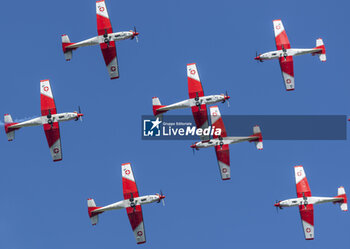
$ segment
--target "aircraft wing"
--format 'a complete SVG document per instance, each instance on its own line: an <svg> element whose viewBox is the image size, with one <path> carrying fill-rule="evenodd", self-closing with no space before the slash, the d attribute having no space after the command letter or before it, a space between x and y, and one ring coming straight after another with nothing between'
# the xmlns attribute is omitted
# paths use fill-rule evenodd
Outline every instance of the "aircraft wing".
<svg viewBox="0 0 350 249"><path fill-rule="evenodd" d="M303 227L305 238L306 239L311 241L314 237L314 218L313 205L308 203L305 207L305 205L299 205L299 209ZM296 166L294 167L295 173L296 187L297 195L298 198L311 197L311 192L306 176L305 172L302 166Z"/></svg>
<svg viewBox="0 0 350 249"><path fill-rule="evenodd" d="M217 158L219 168L222 179L223 180L228 180L231 178L230 175L230 168L229 145L225 144L221 146L215 146L215 150ZM210 112L211 122L213 127L221 129L221 137L227 137L227 135L225 127L218 107L217 106L214 106L210 107ZM214 138L218 138L218 134L217 136L214 132L213 136Z"/></svg>
<svg viewBox="0 0 350 249"><path fill-rule="evenodd" d="M110 41L107 43L100 43L100 47L111 79L114 79L119 78L119 71L117 58L115 42L114 41ZM113 32L106 5L104 0L100 1L97 1L96 4L97 26L98 35L100 36L103 35L107 35Z"/></svg>
<svg viewBox="0 0 350 249"><path fill-rule="evenodd" d="M306 196L304 197L311 197L311 192L306 176L303 166L296 166L294 167L295 173L296 186L297 196L299 198Z"/></svg>
<svg viewBox="0 0 350 249"><path fill-rule="evenodd" d="M305 206L303 205L299 205L299 209L303 227L305 239L308 240L313 240L314 238L314 211L312 203Z"/></svg>
<svg viewBox="0 0 350 249"><path fill-rule="evenodd" d="M53 160L54 161L58 161L62 160L62 153L60 135L59 126L58 122L53 122L52 125L48 124L43 125L48 144ZM57 112L53 96L52 91L49 80L40 80L41 102L41 112L42 116L46 116L50 113L52 114L50 115L57 114Z"/></svg>
<svg viewBox="0 0 350 249"><path fill-rule="evenodd" d="M137 205L136 204L135 209L131 207L126 208L126 209L129 219L137 244L141 244L146 242L144 225L141 205ZM130 199L131 197L135 198L140 196L139 195L130 162L125 164L122 164L122 175L123 191L124 199Z"/></svg>
<svg viewBox="0 0 350 249"><path fill-rule="evenodd" d="M281 69L282 75L285 85L287 91L290 91L295 89L294 71L293 62L293 58L292 56L289 56L285 57L280 57L279 60L280 65Z"/></svg>
<svg viewBox="0 0 350 249"><path fill-rule="evenodd" d="M293 61L293 57L291 56L287 56L286 58L282 57L279 58L280 65L286 89L287 90L294 90L294 78ZM291 47L285 30L283 24L281 20L275 20L273 21L274 29L276 46L277 50L290 49Z"/></svg>
<svg viewBox="0 0 350 249"><path fill-rule="evenodd" d="M285 49L290 49L291 47L285 30L283 24L281 20L275 20L273 21L275 37L276 46L277 50L282 50L284 46Z"/></svg>
<svg viewBox="0 0 350 249"><path fill-rule="evenodd" d="M200 80L196 65L197 64L193 63L191 64L187 64L188 87L189 93L189 98L191 99L204 96L204 93ZM201 128L203 129L208 128L208 121L207 108L205 104L201 105L199 106L201 107L195 106L191 107L193 115L197 128ZM210 139L209 135L203 135L199 137L201 141L205 141Z"/></svg>

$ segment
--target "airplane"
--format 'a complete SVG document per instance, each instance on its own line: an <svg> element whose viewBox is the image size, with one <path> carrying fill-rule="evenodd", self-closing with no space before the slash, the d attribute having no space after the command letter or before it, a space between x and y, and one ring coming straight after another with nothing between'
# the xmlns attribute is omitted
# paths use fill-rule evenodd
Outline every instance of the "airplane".
<svg viewBox="0 0 350 249"><path fill-rule="evenodd" d="M203 129L208 128L208 122L207 109L206 105L214 104L220 102L224 103L230 99L227 93L226 94L204 96L204 92L199 76L197 68L195 63L190 63L192 64L187 64L187 75L188 81L189 99L185 100L169 105L162 105L158 97L152 97L153 112L156 117L160 116L164 113L170 110L178 109L191 108L195 121L197 128L201 128ZM209 140L209 136L205 135L201 136L201 140Z"/></svg>
<svg viewBox="0 0 350 249"><path fill-rule="evenodd" d="M293 56L303 55L306 54L319 55L320 61L325 62L326 60L326 52L324 44L322 39L320 38L316 40L316 47L308 49L292 49L282 22L280 19L273 21L275 37L277 51L273 51L257 55L254 59L258 61L262 62L266 60L279 59L279 61L285 85L287 91L295 90L295 85L293 63Z"/></svg>
<svg viewBox="0 0 350 249"><path fill-rule="evenodd" d="M299 210L303 226L304 234L306 240L314 240L314 210L313 206L317 204L326 203L328 202L339 203L342 211L348 211L347 198L344 187L338 187L338 195L334 197L316 197L311 195L311 192L306 176L303 166L294 166L296 184L297 198L289 199L282 201L278 201L273 205L278 209L283 209L284 207L288 207L299 206Z"/></svg>
<svg viewBox="0 0 350 249"><path fill-rule="evenodd" d="M98 215L106 211L119 209L123 209L125 208L136 240L137 244L142 244L146 242L145 231L142 210L141 205L162 201L164 207L164 199L165 197L162 193L153 195L140 196L138 191L134 176L130 163L121 164L123 190L124 200L116 202L112 204L102 207L97 207L95 203L94 199L89 198L87 201L88 208L88 212L91 222L94 227L98 222Z"/></svg>
<svg viewBox="0 0 350 249"><path fill-rule="evenodd" d="M62 160L62 149L60 135L59 122L73 120L77 121L78 119L82 120L82 114L79 106L79 111L62 113L57 113L55 102L53 97L52 90L49 80L40 80L41 106L41 117L39 117L22 122L14 122L10 114L4 114L5 131L9 141L13 141L15 137L15 131L23 127L26 127L43 125L47 140L50 151L54 162Z"/></svg>
<svg viewBox="0 0 350 249"><path fill-rule="evenodd" d="M237 143L247 141L255 143L258 150L263 150L263 141L261 131L259 126L253 126L253 135L244 137L228 137L218 106L211 106L210 109L211 120L212 126L214 130L221 129L221 136L217 135L214 131L213 138L206 141L201 141L193 144L189 147L198 150L202 148L215 147L216 154L219 168L222 180L227 180L231 179L230 168L229 148L229 144Z"/></svg>
<svg viewBox="0 0 350 249"><path fill-rule="evenodd" d="M91 46L99 44L111 79L115 79L119 78L119 71L117 58L115 41L117 41L129 39L133 40L135 37L137 42L139 33L137 32L135 26L133 30L113 33L111 24L107 10L106 5L104 0L96 2L97 26L98 36L75 43L71 43L68 35L64 34L61 36L62 42L62 47L63 51L66 61L72 60L72 51L80 47Z"/></svg>

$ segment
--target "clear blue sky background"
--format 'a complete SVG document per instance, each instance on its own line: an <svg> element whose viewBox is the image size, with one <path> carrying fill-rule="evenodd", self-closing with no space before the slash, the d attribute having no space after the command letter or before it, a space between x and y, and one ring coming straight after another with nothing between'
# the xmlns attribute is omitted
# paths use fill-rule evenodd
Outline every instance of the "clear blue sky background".
<svg viewBox="0 0 350 249"><path fill-rule="evenodd" d="M42 126L17 131L15 142L8 143L3 129L0 141L1 155L0 194L1 200L0 247L6 249L137 248L125 210L119 210L102 214L98 226L92 227L87 213L86 198L93 197L100 206L122 200L121 163L132 162L140 194L152 194L162 189L166 196L166 207L156 203L143 207L147 241L143 248L259 248L271 246L288 248L343 248L350 244L349 230L350 218L348 213L342 213L337 205L327 204L315 206L315 241L305 241L297 208L285 209L277 214L273 205L274 201L296 197L293 165L304 164L313 195L333 196L341 184L350 193L348 152L350 148L349 141L265 141L263 151L257 151L251 143L231 145L232 180L224 182L220 180L214 149L201 150L193 156L189 141L141 141L140 115L152 113L151 98L158 95L165 105L187 98L186 63L197 62L205 94L217 94L228 90L231 96L231 108L219 103L222 114L349 114L349 66L347 49L350 33L347 28L349 3L345 1L296 1L292 3L273 1L136 1L106 1L114 31L130 30L135 24L140 34L140 42L122 41L116 45L120 67L120 79L110 81L99 47L81 48L75 51L71 62L65 62L61 47L61 34L68 33L73 43L96 35L95 1L21 1L5 4L0 19L3 26L1 65L2 97L0 101L1 114L10 113L14 119L27 118L40 115L39 80L50 78L58 111L74 111L80 105L84 114L84 122L69 122L61 124L61 135L63 147L63 162L52 162ZM307 55L295 58L295 73L296 91L285 92L278 61L271 61L260 64L253 60L256 51L263 53L275 49L272 19L282 19L293 48L313 47L317 38L322 37L326 45L328 62L322 64L318 58ZM190 114L190 110L178 110L172 114Z"/></svg>

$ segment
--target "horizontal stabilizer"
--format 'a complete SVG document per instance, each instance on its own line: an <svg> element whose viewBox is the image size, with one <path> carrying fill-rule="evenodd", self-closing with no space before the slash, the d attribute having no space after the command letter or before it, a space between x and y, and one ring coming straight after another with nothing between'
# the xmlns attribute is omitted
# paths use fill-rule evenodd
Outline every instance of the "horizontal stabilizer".
<svg viewBox="0 0 350 249"><path fill-rule="evenodd" d="M11 129L10 126L18 123L14 123L10 114L5 114L4 116L4 120L5 126L4 124L6 135L7 135L8 141L13 141L15 137L15 130L19 128L13 129Z"/></svg>
<svg viewBox="0 0 350 249"><path fill-rule="evenodd" d="M321 49L321 51L317 53L319 56L320 61L325 62L326 60L326 53L325 46L322 39L320 38L319 37L316 41L316 45L315 49Z"/></svg>
<svg viewBox="0 0 350 249"><path fill-rule="evenodd" d="M69 38L68 35L63 35L61 36L62 42L62 47L66 61L68 61L72 59L72 50L74 49L70 49L66 47L69 46L75 43L71 43Z"/></svg>
<svg viewBox="0 0 350 249"><path fill-rule="evenodd" d="M348 211L347 197L346 194L344 187L339 187L338 190L338 196L336 197L341 198L343 198L343 200L339 202L341 210L344 211Z"/></svg>
<svg viewBox="0 0 350 249"><path fill-rule="evenodd" d="M162 106L158 97L153 97L152 99L152 103L154 116L160 116L161 114L166 112L166 110L162 111L159 111L157 110L161 108L166 106L163 105Z"/></svg>
<svg viewBox="0 0 350 249"><path fill-rule="evenodd" d="M103 213L101 212L92 212L95 210L100 208L101 207L96 207L96 205L94 199L89 198L87 201L88 208L88 212L92 225L96 225L98 222L98 214Z"/></svg>
<svg viewBox="0 0 350 249"><path fill-rule="evenodd" d="M257 136L259 137L255 140L253 140L255 143L256 147L258 150L262 150L263 148L263 140L260 127L257 125L253 127L253 133L254 135L252 136Z"/></svg>

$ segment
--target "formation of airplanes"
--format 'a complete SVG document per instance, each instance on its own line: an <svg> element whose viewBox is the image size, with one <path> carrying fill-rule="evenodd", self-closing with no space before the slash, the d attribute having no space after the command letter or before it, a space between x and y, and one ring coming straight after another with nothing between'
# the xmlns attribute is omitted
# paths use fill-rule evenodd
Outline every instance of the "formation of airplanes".
<svg viewBox="0 0 350 249"><path fill-rule="evenodd" d="M211 122L209 123L207 110L209 105L228 102L230 98L227 94L204 95L203 89L196 64L192 63L187 65L187 74L189 98L185 100L168 105L162 105L158 97L153 97L152 101L153 113L158 118L171 110L191 108L196 127L203 130L210 126L221 131L220 135L200 135L200 141L189 146L194 150L205 148L214 147L222 181L231 179L230 158L229 145L242 142L253 142L258 150L263 150L263 140L261 130L258 125L253 127L253 134L249 136L228 136L218 105L209 107ZM40 81L41 116L22 122L14 122L10 114L4 114L4 126L8 141L13 141L15 137L15 131L24 127L38 126L43 125L51 155L54 162L62 160L62 148L60 134L59 122L82 119L83 115L80 110L72 112L58 113L56 107L49 79ZM121 165L122 173L122 180L124 200L119 201L102 207L96 206L94 199L87 199L88 212L92 225L97 225L100 214L109 210L126 209L127 213L137 244L142 244L146 242L145 230L141 205L164 202L165 197L162 192L152 195L140 196L137 187L130 162ZM98 36L78 42L72 43L66 34L61 36L64 56L67 61L72 59L73 51L80 47L99 45L101 49L108 72L111 80L119 78L119 70L116 49L116 41L129 39L138 41L138 33L135 28L129 31L113 32L105 1L101 0L96 2L97 30ZM310 240L314 239L314 205L328 202L339 203L342 211L348 210L346 193L344 187L339 187L337 197L312 197L303 166L294 166L297 194L297 198L276 202L275 207L279 209L286 207L298 206L302 222L305 239ZM274 20L273 23L277 50L257 55L254 59L261 62L267 60L278 59L279 61L286 90L290 91L295 89L293 57L305 54L318 55L322 62L326 61L326 51L322 38L316 39L316 47L307 49L292 49L281 20Z"/></svg>
<svg viewBox="0 0 350 249"><path fill-rule="evenodd" d="M68 61L72 59L72 51L80 47L83 47L96 45L100 45L101 50L106 64L110 79L115 79L119 78L119 70L115 42L128 39L132 39L136 38L136 41L138 41L137 37L139 34L134 26L134 30L118 32L113 32L111 23L105 2L106 1L102 0L96 2L96 6L97 26L98 36L75 43L71 43L71 42L67 34L62 35L62 47L65 58Z"/></svg>
<svg viewBox="0 0 350 249"><path fill-rule="evenodd" d="M221 129L221 135L213 134L213 138L205 141L201 141L193 144L191 148L198 150L202 148L215 147L215 151L222 180L227 180L231 179L230 162L229 144L238 143L246 141L255 143L258 150L262 150L263 148L262 136L261 131L259 126L253 127L253 135L249 136L241 137L230 137L228 136L218 107L213 105L210 109L211 123L213 127Z"/></svg>
<svg viewBox="0 0 350 249"><path fill-rule="evenodd" d="M126 209L127 214L135 237L137 244L141 244L146 242L145 229L144 227L143 216L141 205L148 204L155 202L163 201L163 206L165 197L162 192L152 195L139 196L139 193L137 187L132 169L130 163L126 163L121 165L122 173L122 179L124 200L116 202L112 204L102 207L97 207L93 199L89 198L87 202L88 208L88 212L92 225L96 225L98 222L98 215L106 211L113 210L122 209Z"/></svg>
<svg viewBox="0 0 350 249"><path fill-rule="evenodd" d="M276 46L277 50L265 53L258 55L256 55L255 60L262 62L266 60L278 59L279 61L285 86L287 91L295 90L294 70L293 61L293 56L308 54L317 55L319 56L320 61L325 62L326 60L326 52L324 44L322 39L320 38L316 40L316 47L308 49L292 49L282 22L282 21L278 19L273 21L274 30Z"/></svg>
<svg viewBox="0 0 350 249"><path fill-rule="evenodd" d="M344 187L339 187L337 196L333 197L320 197L312 196L311 192L306 176L303 166L296 166L294 167L296 186L297 198L289 199L283 201L279 201L275 203L276 207L281 209L287 207L299 206L300 217L301 217L304 234L306 240L314 240L314 210L313 205L320 204L330 202L335 203L339 203L342 211L348 211L347 198Z"/></svg>
<svg viewBox="0 0 350 249"><path fill-rule="evenodd" d="M154 115L158 117L170 110L189 108L191 108L192 112L197 128L205 129L209 127L207 109L207 105L213 104L221 102L224 103L230 99L227 93L226 94L205 96L199 75L197 67L195 63L187 64L187 75L188 83L189 99L168 105L162 105L158 97L153 97L152 102ZM256 142L256 145L259 150L263 150L262 137L259 125L253 128L253 135L248 137L228 137L221 116L218 106L214 106L210 108L212 128L213 127L221 129L221 135L213 135L212 140L209 135L201 135L200 138L201 141L191 145L191 148L199 150L200 148L215 147L216 154L219 168L222 180L227 180L231 179L230 168L229 149L228 144L237 143L245 141Z"/></svg>
<svg viewBox="0 0 350 249"><path fill-rule="evenodd" d="M61 144L59 122L82 119L83 114L80 111L80 106L78 111L73 112L57 113L56 105L54 100L51 86L49 80L41 80L40 83L41 114L42 116L22 122L14 122L10 114L4 114L5 131L9 141L13 141L15 137L15 131L21 128L25 127L38 126L43 125L48 144L51 154L53 161L58 161L62 160L62 148Z"/></svg>

